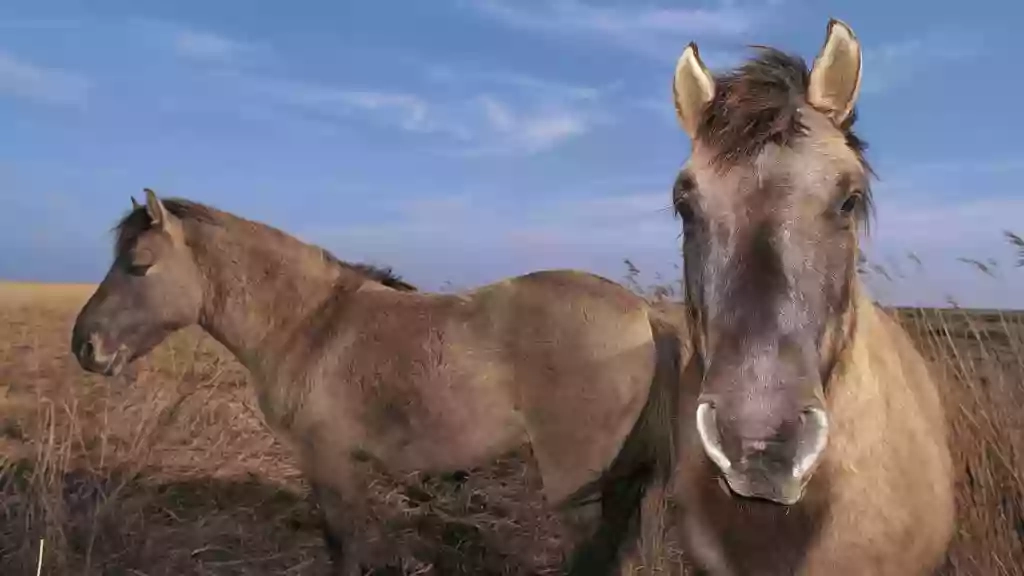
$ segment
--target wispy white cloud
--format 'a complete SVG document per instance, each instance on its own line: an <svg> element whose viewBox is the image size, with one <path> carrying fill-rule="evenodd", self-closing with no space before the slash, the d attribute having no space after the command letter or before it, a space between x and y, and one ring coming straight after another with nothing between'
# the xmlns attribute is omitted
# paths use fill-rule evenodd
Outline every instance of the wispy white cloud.
<svg viewBox="0 0 1024 576"><path fill-rule="evenodd" d="M331 116L348 117L355 113L372 112L379 114L383 119L409 131L424 132L444 129L435 123L431 116L431 108L429 103L421 97L408 93L353 89L344 89L306 83L286 82L271 82L261 85L269 94L289 104Z"/></svg>
<svg viewBox="0 0 1024 576"><path fill-rule="evenodd" d="M393 113L397 115L400 126L407 130L414 131L431 130L431 125L429 116L430 106L423 98L411 94L378 92L372 91L348 91L337 93L339 100L345 104L354 108L369 111L381 111L385 113Z"/></svg>
<svg viewBox="0 0 1024 576"><path fill-rule="evenodd" d="M544 94L566 100L592 101L601 97L605 92L618 88L618 84L600 88L539 78L531 75L517 72L501 71L493 71L486 73L481 73L476 77L481 80L489 80L497 84Z"/></svg>
<svg viewBox="0 0 1024 576"><path fill-rule="evenodd" d="M180 29L175 32L172 41L175 50L180 56L199 61L227 64L234 64L254 51L254 46L248 43L232 39L222 35L206 31L187 29Z"/></svg>
<svg viewBox="0 0 1024 576"><path fill-rule="evenodd" d="M250 93L260 94L273 106L284 107L307 115L349 122L369 122L410 132L441 137L445 140L432 144L431 149L438 154L461 156L532 154L551 149L586 133L611 118L603 111L600 89L562 84L525 75L493 74L470 81L456 74L446 79L435 71L424 74L427 82L445 81L445 90L432 90L414 81L416 89L354 88L230 74L221 75Z"/></svg>
<svg viewBox="0 0 1024 576"><path fill-rule="evenodd" d="M590 86L559 80L546 79L516 71L483 69L468 65L455 66L431 64L423 68L426 79L447 91L463 95L456 115L464 118L476 137L470 147L461 147L450 152L459 155L484 155L510 153L534 153L544 151L589 132L598 126L613 121L605 106L607 98L622 87L618 81L605 86Z"/></svg>
<svg viewBox="0 0 1024 576"><path fill-rule="evenodd" d="M355 88L346 88L311 83L229 75L243 88L268 98L272 105L284 106L301 112L331 119L353 121L366 118L381 125L392 126L409 132L446 134L459 139L469 138L466 129L454 123L444 122L435 106L425 98L410 92Z"/></svg>
<svg viewBox="0 0 1024 576"><path fill-rule="evenodd" d="M42 66L17 57L9 53L0 51L0 93L23 99L55 105L80 106L85 105L93 83L83 75L56 68Z"/></svg>
<svg viewBox="0 0 1024 576"><path fill-rule="evenodd" d="M205 71L239 96L235 111L246 118L278 122L290 116L300 123L312 118L327 124L364 123L438 138L429 146L432 153L451 156L526 155L554 149L612 120L602 101L607 93L617 89L617 85L595 87L513 71L488 69L468 64L430 64L419 61L410 73L398 75L399 83L389 85L308 81L267 73L276 67L266 64L284 57L269 46L251 43L167 21L142 19L134 21L134 27L185 59L220 65ZM263 72L242 69L241 64L258 61Z"/></svg>
<svg viewBox="0 0 1024 576"><path fill-rule="evenodd" d="M273 51L270 47L262 44L232 37L222 33L173 21L148 18L132 18L129 22L129 30L143 40L193 63L237 67L249 64L272 55Z"/></svg>
<svg viewBox="0 0 1024 576"><path fill-rule="evenodd" d="M422 73L428 80L445 86L457 88L478 87L483 86L538 95L543 98L571 101L593 101L621 88L622 82L615 82L606 86L590 86L565 81L542 78L518 71L485 68L468 63L461 63L456 65L431 62L421 64Z"/></svg>
<svg viewBox="0 0 1024 576"><path fill-rule="evenodd" d="M761 2L742 6L734 2L724 2L712 7L686 8L626 4L614 6L590 4L580 0L543 0L523 1L501 0L465 0L465 4L485 16L510 27L551 34L592 38L604 42L609 42L657 58L674 57L673 50L677 50L693 39L713 40L734 39L745 35L764 19L769 3Z"/></svg>
<svg viewBox="0 0 1024 576"><path fill-rule="evenodd" d="M487 94L480 96L469 102L464 111L471 120L474 136L470 145L457 148L451 153L468 156L514 153L532 154L548 150L564 142L590 131L596 120L587 114L562 105L549 105L545 107L516 109L506 101L496 96Z"/></svg>

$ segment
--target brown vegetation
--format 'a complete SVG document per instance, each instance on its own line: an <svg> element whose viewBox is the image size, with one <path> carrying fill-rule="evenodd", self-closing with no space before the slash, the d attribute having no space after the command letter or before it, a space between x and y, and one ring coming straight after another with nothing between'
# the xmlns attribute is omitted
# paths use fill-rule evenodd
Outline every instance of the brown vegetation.
<svg viewBox="0 0 1024 576"><path fill-rule="evenodd" d="M950 574L1005 575L1024 574L1024 410L1024 312L970 311L956 309L900 309L897 314L950 386L945 396L947 413L952 419L952 444L958 469L957 486L958 532L951 547L945 572Z"/></svg>
<svg viewBox="0 0 1024 576"><path fill-rule="evenodd" d="M316 574L326 563L319 528L307 500L306 488L286 451L264 427L241 368L224 349L194 328L175 335L115 380L85 374L68 352L69 328L92 286L0 284L0 553L0 574L35 574L42 541L42 574ZM1024 314L1013 311L899 310L898 314L950 384L946 400L954 420L954 437L959 469L959 533L949 555L948 574L1024 574L1024 330ZM566 531L538 496L536 470L528 453L511 454L484 469L443 477L380 478L375 499L396 540L431 552L432 564L409 562L408 574L543 574L556 572L567 544ZM647 293L656 298L673 296L665 287Z"/></svg>

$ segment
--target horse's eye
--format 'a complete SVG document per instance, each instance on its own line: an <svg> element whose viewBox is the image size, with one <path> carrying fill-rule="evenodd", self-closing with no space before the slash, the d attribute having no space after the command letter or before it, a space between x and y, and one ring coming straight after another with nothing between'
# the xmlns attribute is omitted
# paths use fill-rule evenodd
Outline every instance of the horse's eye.
<svg viewBox="0 0 1024 576"><path fill-rule="evenodd" d="M684 225L692 222L694 215L693 209L688 199L686 198L677 198L674 203L674 207L677 215L683 220Z"/></svg>
<svg viewBox="0 0 1024 576"><path fill-rule="evenodd" d="M840 214L844 216L849 216L854 213L862 199L862 193L859 191L854 191L847 196L839 207Z"/></svg>
<svg viewBox="0 0 1024 576"><path fill-rule="evenodd" d="M128 272L133 275L138 276L145 275L156 261L156 255L151 248L144 246L138 246L132 252L126 260L126 267Z"/></svg>
<svg viewBox="0 0 1024 576"><path fill-rule="evenodd" d="M679 174L673 187L672 196L673 205L676 213L683 221L684 225L692 221L694 215L694 211L691 202L691 192L697 187L694 178L688 173L684 171Z"/></svg>
<svg viewBox="0 0 1024 576"><path fill-rule="evenodd" d="M136 276L144 276L148 272L152 265L153 264L137 264L129 263L126 267L129 274Z"/></svg>

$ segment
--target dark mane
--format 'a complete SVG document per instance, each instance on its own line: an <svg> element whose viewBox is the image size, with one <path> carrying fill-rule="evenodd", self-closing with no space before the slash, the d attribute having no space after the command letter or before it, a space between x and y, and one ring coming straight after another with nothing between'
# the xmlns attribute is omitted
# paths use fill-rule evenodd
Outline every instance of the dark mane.
<svg viewBox="0 0 1024 576"><path fill-rule="evenodd" d="M114 227L115 237L114 248L116 256L121 254L132 245L139 236L151 229L152 223L144 205L128 212ZM180 198L167 198L160 200L169 213L182 220L202 222L210 224L219 225L223 222L223 218L219 211L203 204Z"/></svg>
<svg viewBox="0 0 1024 576"><path fill-rule="evenodd" d="M404 280L388 266L380 267L366 263L350 263L342 261L326 250L324 250L325 257L348 269L356 272L363 276L380 283L388 287L401 291L413 292L418 291L417 287L409 283Z"/></svg>
<svg viewBox="0 0 1024 576"><path fill-rule="evenodd" d="M206 205L182 198L162 198L161 202L169 213L181 220L199 222L222 227L231 215ZM321 251L325 260L372 280L394 289L402 291L418 291L417 287L405 281L389 267L380 267L363 263L349 263L340 259L324 248L315 245ZM144 205L132 210L119 221L114 228L115 236L114 248L116 257L130 247L140 235L151 229L152 223ZM270 226L262 225L279 234L287 234Z"/></svg>
<svg viewBox="0 0 1024 576"><path fill-rule="evenodd" d="M758 56L735 69L715 77L715 96L706 109L698 130L698 137L708 143L716 153L716 161L721 164L731 164L753 158L769 143L787 147L798 137L806 135L808 129L801 120L799 109L808 104L806 99L809 81L809 70L803 59L771 47L755 46ZM846 139L847 144L857 155L862 164L870 171L864 156L867 146L852 130L857 114L855 109L840 127Z"/></svg>

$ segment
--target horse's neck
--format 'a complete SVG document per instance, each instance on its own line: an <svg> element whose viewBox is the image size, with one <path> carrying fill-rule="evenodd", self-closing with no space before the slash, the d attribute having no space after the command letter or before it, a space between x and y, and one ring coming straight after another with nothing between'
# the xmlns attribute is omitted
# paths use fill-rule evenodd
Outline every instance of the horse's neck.
<svg viewBox="0 0 1024 576"><path fill-rule="evenodd" d="M849 334L838 353L837 365L828 384L829 388L843 386L842 382L856 379L859 372L865 370L870 362L872 348L877 343L872 341L887 336L878 332L877 319L878 309L867 294L864 286L860 283L859 279L855 279L851 291L851 304L843 318L841 330ZM859 365L861 370L856 369Z"/></svg>
<svg viewBox="0 0 1024 576"><path fill-rule="evenodd" d="M881 314L885 314L861 289L855 293L850 312L853 323L851 337L842 351L839 361L826 388L834 433L830 433L832 443L846 445L842 449L833 452L851 461L867 447L879 445L893 415L892 411L894 390L902 387L901 383L892 381L898 374L888 372L883 365L889 352L899 354L899 350L893 350L892 334L887 330Z"/></svg>
<svg viewBox="0 0 1024 576"><path fill-rule="evenodd" d="M262 241L258 238L240 238L229 235L225 230L205 230L210 237L195 245L196 260L207 281L200 325L213 337L226 347L251 371L258 373L265 360L274 356L271 349L273 336L292 329L305 319L329 296L355 282L339 282L345 271L334 263L327 261L319 249L305 244L280 240Z"/></svg>
<svg viewBox="0 0 1024 576"><path fill-rule="evenodd" d="M878 405L877 414L884 412L903 421L907 419L899 416L901 410L919 410L922 403L934 403L937 397L931 383L933 377L927 362L914 342L898 321L862 291L855 304L856 328L850 344L846 367L841 373L844 379L839 387L848 390L848 395L859 397L865 402L873 402ZM928 410L939 409L929 405Z"/></svg>

